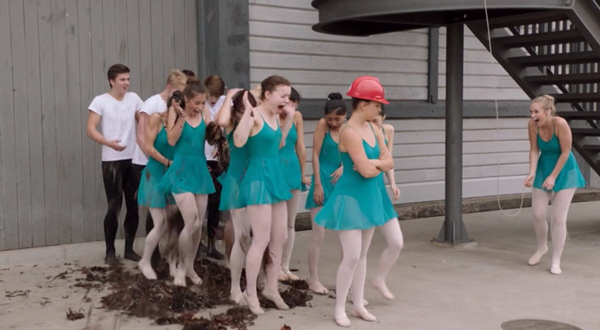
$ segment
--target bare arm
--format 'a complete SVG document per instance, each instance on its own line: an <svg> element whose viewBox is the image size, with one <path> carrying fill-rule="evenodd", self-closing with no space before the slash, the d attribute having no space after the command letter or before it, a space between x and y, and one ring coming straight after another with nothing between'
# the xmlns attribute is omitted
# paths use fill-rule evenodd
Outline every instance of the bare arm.
<svg viewBox="0 0 600 330"><path fill-rule="evenodd" d="M383 164L382 160L377 159L373 160L368 159L364 150L362 142L362 138L356 130L346 125L341 131L340 142L340 150L342 151L346 150L353 162L356 169L363 177L368 178L376 177L381 172L378 167Z"/></svg>
<svg viewBox="0 0 600 330"><path fill-rule="evenodd" d="M217 118L217 122L220 127L225 128L231 132L232 127L231 118L231 104L232 100L236 93L243 89L230 89L227 93L222 105L218 113Z"/></svg>
<svg viewBox="0 0 600 330"><path fill-rule="evenodd" d="M296 111L294 120L296 125L297 131L297 139L295 148L300 165L301 175L302 180L306 179L305 178L306 153L304 141L303 122L302 114L298 111Z"/></svg>
<svg viewBox="0 0 600 330"><path fill-rule="evenodd" d="M560 143L561 153L555 166L553 170L550 175L551 177L556 178L564 166L571 152L572 144L572 134L569 126L567 122L562 118L556 116L556 131L555 133Z"/></svg>
<svg viewBox="0 0 600 330"><path fill-rule="evenodd" d="M393 164L393 156L394 134L394 127L390 125L383 125L385 133L388 143L388 149L392 158L392 166ZM391 170L386 171L386 176L391 186L395 186L396 185L394 172L393 166Z"/></svg>
<svg viewBox="0 0 600 330"><path fill-rule="evenodd" d="M181 135L185 121L185 115L182 110L177 103L178 102L173 102L171 107L168 109L167 132L168 143L172 146L176 145ZM181 112L179 116L177 116L177 112Z"/></svg>
<svg viewBox="0 0 600 330"><path fill-rule="evenodd" d="M146 145L146 136L147 138L146 130L150 116L146 113L138 111L135 116L138 116L138 122L136 136L136 141L138 145L147 156L149 155L146 151L144 146Z"/></svg>
<svg viewBox="0 0 600 330"><path fill-rule="evenodd" d="M382 132L379 130L375 130L376 135L380 148L380 154L379 159L380 163L377 166L381 171L386 172L392 170L394 165L393 163L393 159L390 152L385 144L385 139Z"/></svg>
<svg viewBox="0 0 600 330"><path fill-rule="evenodd" d="M146 134L144 151L148 156L153 158L161 163L166 166L170 166L170 160L163 155L154 147L154 143L156 138L159 133L161 128L161 124L162 120L160 114L154 114L149 117L147 129L145 130Z"/></svg>
<svg viewBox="0 0 600 330"><path fill-rule="evenodd" d="M245 92L244 97L244 102L245 110L243 115L238 126L234 132L234 145L239 148L243 147L247 142L253 127L257 124L257 118L250 115L254 112L254 109L249 102L247 98L247 92Z"/></svg>

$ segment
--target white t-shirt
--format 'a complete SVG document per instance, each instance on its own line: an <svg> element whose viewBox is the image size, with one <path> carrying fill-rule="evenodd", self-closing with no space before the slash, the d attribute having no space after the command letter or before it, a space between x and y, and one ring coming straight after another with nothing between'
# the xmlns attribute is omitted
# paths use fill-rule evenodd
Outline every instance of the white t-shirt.
<svg viewBox="0 0 600 330"><path fill-rule="evenodd" d="M143 102L139 96L133 92L129 92L124 95L123 99L119 101L107 93L95 97L89 106L88 109L96 113L101 116L100 124L102 133L105 140L120 140L119 144L126 147L123 151L118 151L103 145L102 150L102 161L114 161L132 159L136 143L135 140L135 113L141 106Z"/></svg>
<svg viewBox="0 0 600 330"><path fill-rule="evenodd" d="M160 94L156 94L147 99L143 104L140 109L140 113L146 113L150 116L155 113L161 113L167 110L167 105L163 98L162 98ZM133 164L141 165L145 166L148 161L148 157L144 153L141 147L136 143L135 147L134 154L132 161Z"/></svg>
<svg viewBox="0 0 600 330"><path fill-rule="evenodd" d="M221 95L213 107L207 101L206 106L210 111L211 120L214 121L216 118L219 110L223 104L225 99L225 95ZM206 142L205 143L205 155L207 160L216 160L216 159L213 155L214 149L215 148Z"/></svg>

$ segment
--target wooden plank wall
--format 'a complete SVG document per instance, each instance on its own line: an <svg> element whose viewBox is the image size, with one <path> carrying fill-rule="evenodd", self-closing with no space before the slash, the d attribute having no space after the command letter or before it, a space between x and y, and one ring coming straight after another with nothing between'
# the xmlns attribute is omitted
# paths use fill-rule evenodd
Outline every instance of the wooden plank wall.
<svg viewBox="0 0 600 330"><path fill-rule="evenodd" d="M463 139L463 197L489 196L497 194L521 193L523 188L522 183L528 171L528 157L529 145L526 128L527 118L502 118L497 123L495 119L465 119ZM441 119L403 119L385 121L395 127L394 156L396 181L402 192L401 199L395 203L403 203L440 200L444 200L445 160L445 121ZM316 120L305 121L305 132L304 139L307 150L307 174L312 174L312 141Z"/></svg>
<svg viewBox="0 0 600 330"><path fill-rule="evenodd" d="M103 219L106 208L106 203L101 174L100 147L87 137L85 128L88 112L87 108L94 96L106 92L108 87L106 71L110 65L120 62L131 68L131 89L144 99L162 90L168 72L172 67L197 71L198 52L197 39L196 0L169 1L163 0L10 0L0 2L0 56L0 75L5 79L0 92L0 124L0 250L73 243L103 239Z"/></svg>

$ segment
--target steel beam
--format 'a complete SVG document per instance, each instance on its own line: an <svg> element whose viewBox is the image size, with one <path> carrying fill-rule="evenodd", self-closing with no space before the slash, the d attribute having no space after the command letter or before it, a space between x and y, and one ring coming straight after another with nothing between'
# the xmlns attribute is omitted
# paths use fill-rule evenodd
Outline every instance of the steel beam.
<svg viewBox="0 0 600 330"><path fill-rule="evenodd" d="M445 221L438 237L438 241L454 245L470 241L462 219L462 190L463 118L463 82L464 62L463 58L464 50L464 24L454 24L447 27L446 82L446 142L445 159L446 163L445 174Z"/></svg>

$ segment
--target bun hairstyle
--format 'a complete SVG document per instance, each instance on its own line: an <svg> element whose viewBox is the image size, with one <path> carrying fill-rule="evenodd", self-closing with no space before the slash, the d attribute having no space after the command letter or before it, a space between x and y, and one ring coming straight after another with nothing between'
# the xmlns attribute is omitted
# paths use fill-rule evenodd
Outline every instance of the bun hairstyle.
<svg viewBox="0 0 600 330"><path fill-rule="evenodd" d="M327 102L325 103L325 107L324 109L325 115L332 113L334 113L337 115L346 115L347 113L347 108L345 103L344 102L340 93L330 93L327 98Z"/></svg>
<svg viewBox="0 0 600 330"><path fill-rule="evenodd" d="M556 115L555 99L552 95L545 94L535 98L531 103L539 103L545 111L546 110L550 110L552 116Z"/></svg>
<svg viewBox="0 0 600 330"><path fill-rule="evenodd" d="M189 99L191 99L197 95L198 94L206 94L207 89L205 85L199 81L197 77L196 76L192 76L187 78L187 81L186 86L183 92L183 95Z"/></svg>
<svg viewBox="0 0 600 330"><path fill-rule="evenodd" d="M182 92L178 90L177 90L173 92L172 96L168 99L167 104L167 108L170 108L172 104L172 102L177 102L182 109L185 108L185 100Z"/></svg>
<svg viewBox="0 0 600 330"><path fill-rule="evenodd" d="M291 91L291 93L289 98L291 102L298 102L298 104L301 100L301 96L299 92L294 88L292 86Z"/></svg>

